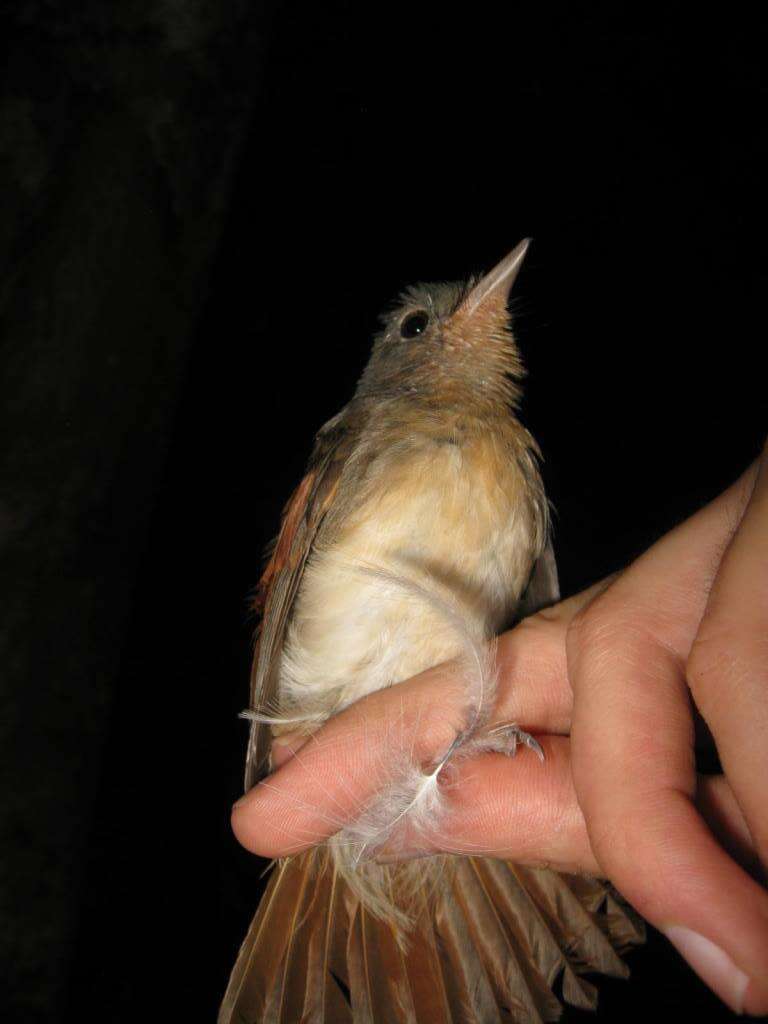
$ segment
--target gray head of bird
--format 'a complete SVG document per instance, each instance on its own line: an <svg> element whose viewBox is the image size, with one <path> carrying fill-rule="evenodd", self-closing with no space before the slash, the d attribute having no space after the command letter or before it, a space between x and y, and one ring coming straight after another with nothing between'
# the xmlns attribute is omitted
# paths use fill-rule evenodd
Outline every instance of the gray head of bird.
<svg viewBox="0 0 768 1024"><path fill-rule="evenodd" d="M401 295L396 305L383 316L383 329L375 339L370 359L358 385L357 396L361 398L401 399L418 405L471 408L477 412L516 407L520 397L519 382L524 375L524 368L512 332L507 302L529 245L529 239L524 239L487 274L464 282L414 285Z"/></svg>

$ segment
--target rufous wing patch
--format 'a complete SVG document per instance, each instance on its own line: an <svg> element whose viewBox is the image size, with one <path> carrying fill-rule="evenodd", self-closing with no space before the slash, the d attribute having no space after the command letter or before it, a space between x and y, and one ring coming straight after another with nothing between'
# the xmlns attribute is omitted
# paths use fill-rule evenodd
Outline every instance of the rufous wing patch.
<svg viewBox="0 0 768 1024"><path fill-rule="evenodd" d="M272 552L259 582L254 601L254 610L260 614L264 614L268 601L271 588L278 574L285 568L295 568L296 558L294 551L295 543L300 526L306 522L308 500L318 475L315 469L305 475L290 497L284 508L280 530Z"/></svg>

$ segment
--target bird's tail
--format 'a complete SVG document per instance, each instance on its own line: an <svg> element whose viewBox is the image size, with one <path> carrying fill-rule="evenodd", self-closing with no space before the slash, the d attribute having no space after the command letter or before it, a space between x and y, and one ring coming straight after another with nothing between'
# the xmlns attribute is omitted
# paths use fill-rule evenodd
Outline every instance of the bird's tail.
<svg viewBox="0 0 768 1024"><path fill-rule="evenodd" d="M371 914L341 877L327 849L317 849L278 863L238 956L219 1015L219 1024L490 1024L555 1021L563 1010L559 998L579 1008L594 1009L598 991L582 975L592 972L625 978L629 970L618 955L644 940L644 925L608 884L597 880L478 857L446 857L439 885L423 893L406 946L399 940L397 929Z"/></svg>

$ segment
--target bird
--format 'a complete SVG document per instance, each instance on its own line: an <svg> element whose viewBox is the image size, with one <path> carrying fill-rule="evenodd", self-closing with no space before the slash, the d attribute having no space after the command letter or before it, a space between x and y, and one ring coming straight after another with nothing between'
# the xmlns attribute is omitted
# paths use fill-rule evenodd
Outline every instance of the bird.
<svg viewBox="0 0 768 1024"><path fill-rule="evenodd" d="M318 431L305 474L287 504L254 601L261 618L253 657L245 789L261 783L269 773L271 741L288 733L310 737L328 719L366 696L454 658L462 667L465 715L456 737L434 764L397 766L392 785L324 844L277 862L232 972L218 1018L220 1024L369 1024L405 1024L533 1022L558 1020L563 1001L585 1010L596 1007L597 988L582 975L591 971L624 978L629 972L621 955L644 940L643 923L606 881L518 865L486 856L436 856L403 863L380 863L375 856L407 820L412 829L434 827L441 814L443 780L450 763L479 751L544 756L537 740L514 723L489 727L495 689L493 638L516 621L560 599L549 506L541 475L539 446L518 416L525 373L507 305L531 240L525 238L488 273L462 282L412 285L383 315L370 357L350 401Z"/></svg>

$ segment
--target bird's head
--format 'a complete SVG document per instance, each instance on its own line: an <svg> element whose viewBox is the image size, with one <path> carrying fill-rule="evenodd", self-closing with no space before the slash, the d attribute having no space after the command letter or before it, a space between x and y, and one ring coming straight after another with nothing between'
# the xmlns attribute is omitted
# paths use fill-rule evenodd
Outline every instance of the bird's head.
<svg viewBox="0 0 768 1024"><path fill-rule="evenodd" d="M432 405L471 406L476 409L516 406L520 396L519 382L525 374L511 330L507 301L530 242L525 238L487 275L462 283L419 284L408 289L383 319L383 329L375 340L371 357L358 386L358 396L409 398Z"/></svg>

